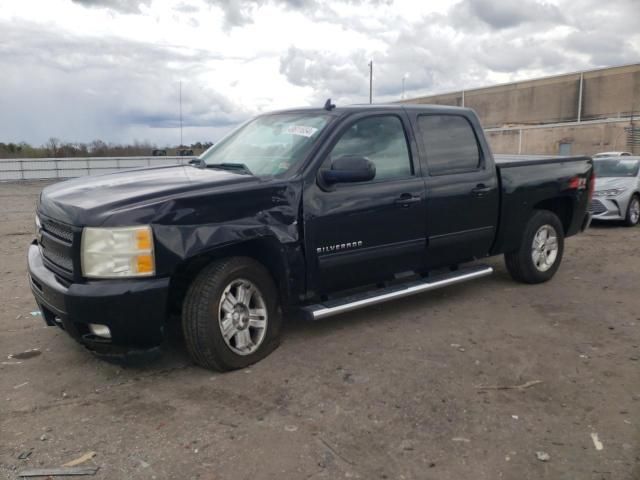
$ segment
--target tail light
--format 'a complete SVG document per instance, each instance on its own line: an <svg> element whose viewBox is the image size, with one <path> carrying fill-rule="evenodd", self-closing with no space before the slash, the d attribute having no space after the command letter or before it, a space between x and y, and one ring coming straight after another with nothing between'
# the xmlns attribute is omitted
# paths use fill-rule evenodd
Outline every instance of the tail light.
<svg viewBox="0 0 640 480"><path fill-rule="evenodd" d="M592 172L590 177L587 183L587 179L581 176L576 176L571 178L568 183L568 188L574 190L584 190L588 188L588 197L590 202L592 198L595 188L595 172Z"/></svg>
<svg viewBox="0 0 640 480"><path fill-rule="evenodd" d="M569 180L568 188L570 189L579 190L584 190L586 187L586 179L577 175Z"/></svg>

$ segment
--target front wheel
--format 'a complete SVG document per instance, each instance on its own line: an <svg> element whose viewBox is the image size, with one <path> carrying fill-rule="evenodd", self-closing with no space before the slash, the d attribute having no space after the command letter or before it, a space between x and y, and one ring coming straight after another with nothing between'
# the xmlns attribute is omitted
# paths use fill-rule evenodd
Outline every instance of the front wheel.
<svg viewBox="0 0 640 480"><path fill-rule="evenodd" d="M520 247L517 251L505 254L506 267L514 280L525 283L534 284L548 281L554 276L560 265L564 247L564 233L562 224L556 215L552 211L540 210L535 212L526 225Z"/></svg>
<svg viewBox="0 0 640 480"><path fill-rule="evenodd" d="M638 225L640 218L640 197L636 194L634 194L631 199L628 206L627 211L625 218L625 225L632 227Z"/></svg>
<svg viewBox="0 0 640 480"><path fill-rule="evenodd" d="M194 362L206 368L224 371L247 367L270 354L278 346L281 323L281 317L276 287L268 271L259 263L251 258L241 257L234 257L215 261L200 273L189 288L184 302L182 323L186 345L190 355Z"/></svg>

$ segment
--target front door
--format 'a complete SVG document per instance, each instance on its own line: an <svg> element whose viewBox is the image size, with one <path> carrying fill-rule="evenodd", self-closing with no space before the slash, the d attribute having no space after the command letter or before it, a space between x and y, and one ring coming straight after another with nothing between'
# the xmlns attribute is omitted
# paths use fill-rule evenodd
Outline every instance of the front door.
<svg viewBox="0 0 640 480"><path fill-rule="evenodd" d="M417 172L419 166L413 160L403 116L394 114L366 114L354 118L342 128L321 168L330 168L332 159L345 155L365 156L376 165L376 176L372 181L336 184L328 188L315 184L306 189L304 202L306 243L309 265L316 270L311 276L319 282L312 282L318 294L387 279L398 273L419 268L423 260L426 234L425 225L424 181Z"/></svg>

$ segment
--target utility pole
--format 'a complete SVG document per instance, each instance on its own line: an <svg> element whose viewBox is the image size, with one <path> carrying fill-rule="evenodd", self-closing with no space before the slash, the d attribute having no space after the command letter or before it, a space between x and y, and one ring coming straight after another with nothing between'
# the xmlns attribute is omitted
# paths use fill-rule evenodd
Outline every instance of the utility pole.
<svg viewBox="0 0 640 480"><path fill-rule="evenodd" d="M373 79L372 81L373 75L373 60L371 60L368 65L369 67L369 84L370 82L369 89L369 103L372 104L372 85Z"/></svg>
<svg viewBox="0 0 640 480"><path fill-rule="evenodd" d="M402 95L401 99L404 100L405 98L405 84L406 80L409 76L409 72L407 72L403 75L402 80Z"/></svg>
<svg viewBox="0 0 640 480"><path fill-rule="evenodd" d="M583 90L584 74L580 72L579 87L578 101L577 110L578 108L577 117L577 123L581 123L582 117L582 112L583 94Z"/></svg>
<svg viewBox="0 0 640 480"><path fill-rule="evenodd" d="M180 80L179 85L179 101L180 121L180 148L182 148L183 142L183 130L182 109L182 83Z"/></svg>

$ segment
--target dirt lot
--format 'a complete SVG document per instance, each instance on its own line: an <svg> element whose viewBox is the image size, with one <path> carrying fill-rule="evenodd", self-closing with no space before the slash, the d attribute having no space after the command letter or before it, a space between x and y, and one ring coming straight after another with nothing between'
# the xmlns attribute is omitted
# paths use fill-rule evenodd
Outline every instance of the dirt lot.
<svg viewBox="0 0 640 480"><path fill-rule="evenodd" d="M56 328L45 327L42 318L30 314L36 307L26 284L25 253L32 236L34 203L43 183L0 185L0 272L2 276L0 324L0 477L15 478L21 469L61 465L91 450L98 454L83 465L101 467L94 478L267 479L350 478L375 479L640 479L640 280L639 229L600 225L568 241L562 267L553 281L536 287L511 282L499 257L490 261L497 274L472 283L379 306L313 324L288 322L281 347L264 361L246 370L222 375L191 366L178 335L170 340L161 357L142 365L123 367L98 360ZM37 357L11 361L7 355L35 348L43 352ZM512 386L541 381L524 389L486 390L481 386ZM538 460L535 452L547 452L549 461ZM32 451L26 460L19 454Z"/></svg>

